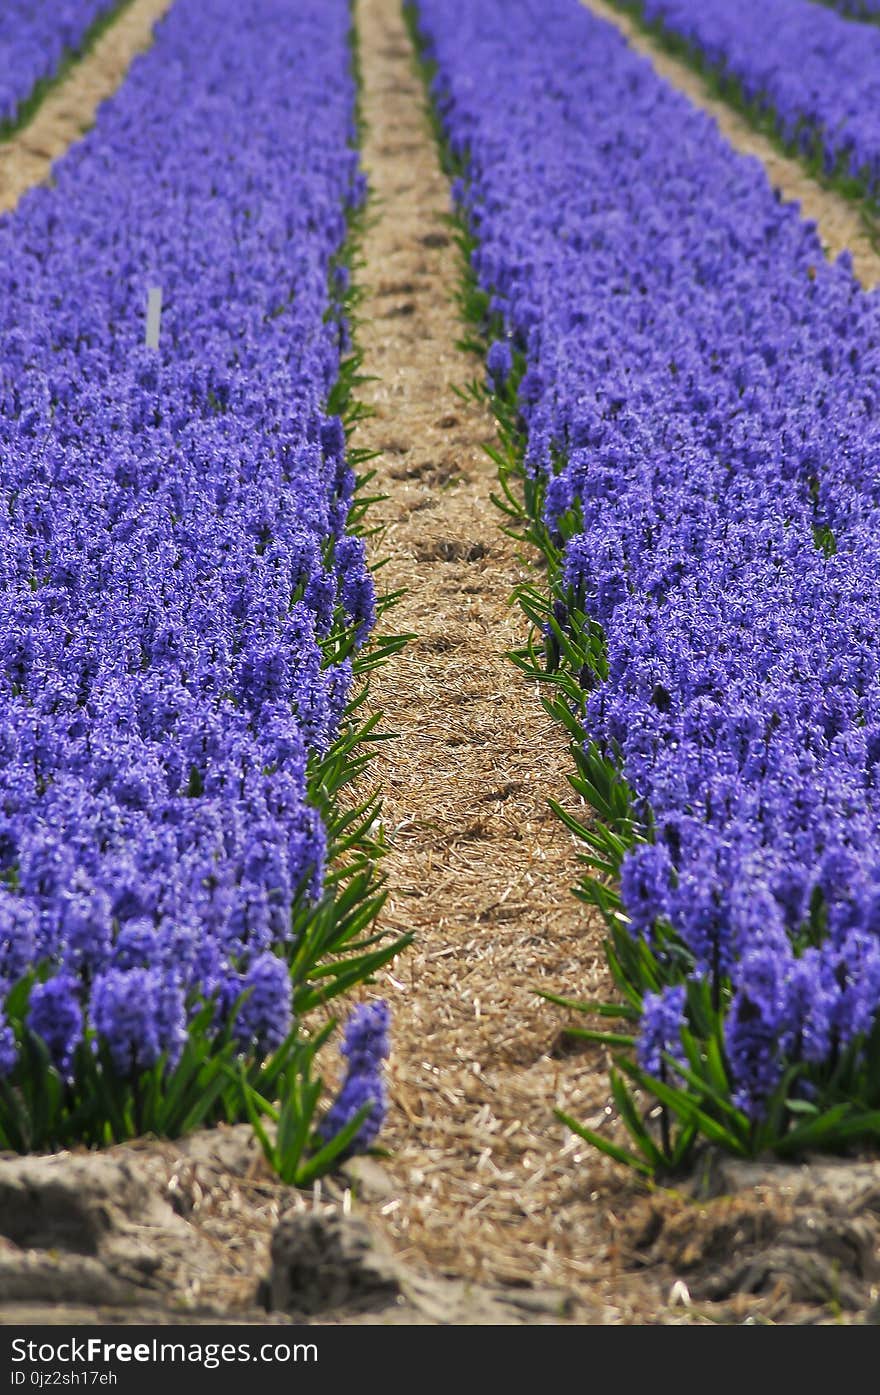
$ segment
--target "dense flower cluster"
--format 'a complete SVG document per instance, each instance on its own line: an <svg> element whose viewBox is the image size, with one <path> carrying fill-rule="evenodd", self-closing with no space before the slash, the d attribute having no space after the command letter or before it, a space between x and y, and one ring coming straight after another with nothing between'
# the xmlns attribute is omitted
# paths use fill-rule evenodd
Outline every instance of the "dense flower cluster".
<svg viewBox="0 0 880 1395"><path fill-rule="evenodd" d="M49 965L50 979L32 990L28 1019L63 1070L88 1025L99 1031L121 1072L177 1057L196 995L215 995L219 1018L240 1000L236 1031L243 1046L263 1050L277 1045L290 1026L290 981L279 952L290 935L292 898L322 887L326 832L306 797L306 761L331 743L348 696L351 663L326 664L321 643L338 619L368 629L375 604L361 540L342 533L354 484L341 421L323 410L346 346L344 326L327 301L332 260L346 234L346 206L360 201L346 0L315 0L292 7L284 0L178 0L89 135L55 167L55 187L32 190L0 225L0 902L0 998L32 964ZM144 348L144 309L151 284L165 292L160 349ZM13 1045L0 1015L0 1067L10 1068Z"/></svg>
<svg viewBox="0 0 880 1395"><path fill-rule="evenodd" d="M390 1022L390 1010L383 1000L355 1008L346 1023L341 1051L347 1060L346 1074L338 1095L321 1122L321 1136L327 1140L334 1138L367 1105L369 1112L346 1150L346 1155L365 1150L373 1143L381 1128L387 1112L387 1088L384 1077L384 1063L389 1053L388 1031Z"/></svg>
<svg viewBox="0 0 880 1395"><path fill-rule="evenodd" d="M0 12L0 128L15 121L19 109L27 100L38 81L53 78L67 54L78 50L90 28L119 4L119 0L65 0L60 6L57 0L4 0Z"/></svg>
<svg viewBox="0 0 880 1395"><path fill-rule="evenodd" d="M771 112L784 139L797 145L807 154L820 153L827 173L840 172L862 179L872 196L880 196L880 33L871 25L856 25L813 0L720 0L616 0L625 7L638 9L648 23L657 23L693 48L709 66L736 80L746 99Z"/></svg>
<svg viewBox="0 0 880 1395"><path fill-rule="evenodd" d="M642 1022L638 1045L638 1060L643 1069L656 1076L662 1075L666 1067L664 1058L666 1053L681 1058L681 1031L685 1021L686 990L683 984L665 988L661 993L647 993L644 998Z"/></svg>
<svg viewBox="0 0 880 1395"><path fill-rule="evenodd" d="M826 264L813 228L775 197L760 166L727 147L712 122L661 81L612 28L565 0L420 1L420 20L438 69L433 88L451 148L468 162L457 193L478 240L473 269L527 365L518 395L527 430L527 468L547 478L547 523L578 504L583 525L565 548L564 581L607 637L608 677L589 692L587 735L622 766L655 841L626 856L621 890L633 933L652 939L660 919L675 928L699 974L732 984L727 1043L739 1103L757 1115L786 1059L822 1065L874 1021L880 999L880 424L880 297L862 293L845 260ZM682 1002L670 994L647 1003L642 1060L655 1063ZM503 372L502 354L493 349L492 378Z"/></svg>

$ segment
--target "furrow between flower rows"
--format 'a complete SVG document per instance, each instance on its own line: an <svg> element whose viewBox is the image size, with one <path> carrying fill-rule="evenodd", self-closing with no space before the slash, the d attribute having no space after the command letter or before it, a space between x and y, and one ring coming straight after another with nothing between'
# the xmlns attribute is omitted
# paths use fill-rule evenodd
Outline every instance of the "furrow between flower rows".
<svg viewBox="0 0 880 1395"><path fill-rule="evenodd" d="M374 620L377 602L361 539L345 529L356 485L339 408L345 393L347 267L340 260L349 217L362 204L346 0L290 6L282 0L178 0L89 135L56 166L55 187L34 189L0 225L0 481L6 508L0 531L0 989L13 995L0 1041L2 1071L24 1070L25 1045L41 1040L62 1080L89 1070L95 1051L121 1080L180 1061L197 1015L200 1032L232 1039L253 1060L283 1046L299 1007L356 983L385 950L327 966L332 953L360 945L376 899L361 905L372 884L365 870L320 916L327 860L326 811L354 756L334 746L349 708L353 661ZM144 347L144 308L151 285L164 292L159 350ZM342 844L353 845L358 826L351 815L339 823Z"/></svg>
<svg viewBox="0 0 880 1395"><path fill-rule="evenodd" d="M712 1036L724 1057L711 1088L727 1102L703 1106L735 1120L739 1145L750 1148L776 1090L826 1102L842 1090L847 1109L863 1086L864 1042L874 1036L880 993L880 680L876 380L880 342L880 302L855 284L845 260L828 266L811 227L775 198L760 165L731 151L710 121L660 80L611 27L564 0L492 0L475 11L462 0L422 0L417 9L426 53L435 68L433 95L452 161L461 172L454 191L473 240L471 263L485 329L496 335L487 364L499 409L523 435L524 485L558 576L545 628L551 665L577 657L584 741L579 786L610 824L603 838L590 830L598 868L620 874L624 923L606 876L596 894L618 932L630 1013L642 1020L638 1059L653 1074L664 1071L663 1048L682 1053L678 1027Z"/></svg>

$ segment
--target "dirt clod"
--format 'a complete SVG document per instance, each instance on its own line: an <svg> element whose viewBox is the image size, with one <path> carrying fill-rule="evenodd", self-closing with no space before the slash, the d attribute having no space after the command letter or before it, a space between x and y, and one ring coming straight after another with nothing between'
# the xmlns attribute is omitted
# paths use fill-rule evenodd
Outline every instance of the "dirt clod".
<svg viewBox="0 0 880 1395"><path fill-rule="evenodd" d="M305 1213L286 1216L279 1223L271 1240L271 1269L268 1281L267 1309L309 1315L324 1311L345 1308L383 1308L400 1295L399 1269L363 1219L337 1214Z"/></svg>

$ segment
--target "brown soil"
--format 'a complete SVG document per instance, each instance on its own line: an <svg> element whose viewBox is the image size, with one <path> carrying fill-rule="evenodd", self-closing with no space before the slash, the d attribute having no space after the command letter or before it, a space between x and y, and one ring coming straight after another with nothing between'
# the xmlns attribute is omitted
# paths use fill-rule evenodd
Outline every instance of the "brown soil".
<svg viewBox="0 0 880 1395"><path fill-rule="evenodd" d="M0 142L0 213L13 209L25 190L48 179L53 162L93 124L98 105L118 88L136 54L150 46L154 24L169 8L172 0L133 0L102 35L93 48L71 71L60 85L48 93L28 124L6 141Z"/></svg>
<svg viewBox="0 0 880 1395"><path fill-rule="evenodd" d="M870 289L880 284L880 253L877 249L877 229L867 224L859 204L819 185L797 161L784 155L772 141L754 129L745 117L713 95L707 82L691 67L669 54L659 41L646 34L630 16L622 13L606 0L580 0L598 18L616 26L625 36L631 47L649 59L658 74L714 118L722 134L741 153L754 156L761 161L774 188L779 190L784 200L799 203L804 218L814 220L827 257L832 261L846 248L852 253L854 273L865 287Z"/></svg>

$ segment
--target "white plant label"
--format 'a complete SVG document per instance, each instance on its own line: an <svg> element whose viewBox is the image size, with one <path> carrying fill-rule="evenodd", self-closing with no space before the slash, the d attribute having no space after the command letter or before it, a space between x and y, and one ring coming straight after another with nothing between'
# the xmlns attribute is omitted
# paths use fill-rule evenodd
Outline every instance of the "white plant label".
<svg viewBox="0 0 880 1395"><path fill-rule="evenodd" d="M158 349L159 344L162 304L162 289L158 287L149 287L148 295L145 342L148 349Z"/></svg>

